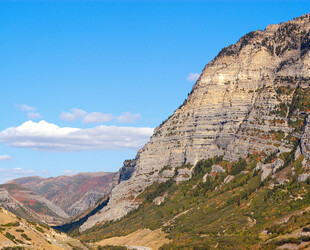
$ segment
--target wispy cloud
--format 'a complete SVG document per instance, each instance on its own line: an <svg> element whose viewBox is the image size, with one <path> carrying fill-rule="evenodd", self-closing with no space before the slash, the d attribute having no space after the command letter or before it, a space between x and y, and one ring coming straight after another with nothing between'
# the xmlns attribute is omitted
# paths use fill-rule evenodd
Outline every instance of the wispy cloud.
<svg viewBox="0 0 310 250"><path fill-rule="evenodd" d="M143 146L149 139L153 132L153 128L143 127L127 127L109 126L101 125L93 128L85 129L66 127L60 127L54 124L43 121L38 122L28 121L17 127L11 127L0 132L0 142L12 147L27 148L44 151L70 151L93 150L109 150L132 149L137 149Z"/></svg>
<svg viewBox="0 0 310 250"><path fill-rule="evenodd" d="M106 114L99 112L95 112L88 114L83 118L82 122L85 123L102 123L112 121L114 118L115 117L111 114Z"/></svg>
<svg viewBox="0 0 310 250"><path fill-rule="evenodd" d="M63 170L63 175L73 175L77 173L71 170L65 170L64 172Z"/></svg>
<svg viewBox="0 0 310 250"><path fill-rule="evenodd" d="M123 123L131 123L139 119L142 116L139 114L132 114L129 112L125 112L123 113L119 116L117 118L118 122Z"/></svg>
<svg viewBox="0 0 310 250"><path fill-rule="evenodd" d="M86 116L87 114L87 112L83 110L75 108L73 108L71 109L71 113L69 112L62 112L59 117L61 119L69 122L73 122L78 120Z"/></svg>
<svg viewBox="0 0 310 250"><path fill-rule="evenodd" d="M36 174L36 172L31 170L25 170L21 168L17 168L9 169L0 168L0 183L4 183L13 179L14 179L27 176L31 176Z"/></svg>
<svg viewBox="0 0 310 250"><path fill-rule="evenodd" d="M200 76L200 74L198 73L194 73L190 72L186 79L188 80L186 81L193 82L197 81Z"/></svg>
<svg viewBox="0 0 310 250"><path fill-rule="evenodd" d="M11 156L7 155L0 155L0 161L5 161L10 160L13 158Z"/></svg>
<svg viewBox="0 0 310 250"><path fill-rule="evenodd" d="M19 108L21 111L28 111L26 112L30 111L34 111L38 109L35 107L30 106L25 104L22 105L20 105Z"/></svg>
<svg viewBox="0 0 310 250"><path fill-rule="evenodd" d="M85 111L81 109L76 108L72 108L69 112L62 112L59 117L61 119L68 122L74 122L79 120L83 123L104 123L109 122L114 120L120 123L131 123L135 121L141 117L141 115L139 114L133 114L129 112L125 112L123 113L119 116L115 116L112 114L108 113L96 112L88 113Z"/></svg>
<svg viewBox="0 0 310 250"><path fill-rule="evenodd" d="M27 112L27 116L29 120L35 120L43 117L41 115L39 112L33 112L37 110L37 108L35 107L24 104L23 105L19 105L18 108L22 111Z"/></svg>
<svg viewBox="0 0 310 250"><path fill-rule="evenodd" d="M28 119L33 120L38 119L42 117L40 114L41 113L35 112L28 112L27 115Z"/></svg>

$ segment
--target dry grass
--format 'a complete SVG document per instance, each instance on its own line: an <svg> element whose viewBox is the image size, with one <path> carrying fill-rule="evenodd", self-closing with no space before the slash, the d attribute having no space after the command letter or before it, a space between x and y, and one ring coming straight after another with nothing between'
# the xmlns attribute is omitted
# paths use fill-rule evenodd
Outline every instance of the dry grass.
<svg viewBox="0 0 310 250"><path fill-rule="evenodd" d="M0 247L13 247L18 246L23 247L26 249L48 249L52 250L63 249L87 249L79 241L70 237L63 233L57 232L54 229L46 227L42 227L35 223L30 222L25 220L18 217L6 210L0 207Z"/></svg>
<svg viewBox="0 0 310 250"><path fill-rule="evenodd" d="M148 247L152 249L158 249L163 245L172 241L168 240L170 239L165 238L165 233L160 229L153 230L153 231L149 229L140 229L128 235L119 237L114 237L107 239L105 239L97 243L96 244L100 246L112 245L119 246L143 246Z"/></svg>

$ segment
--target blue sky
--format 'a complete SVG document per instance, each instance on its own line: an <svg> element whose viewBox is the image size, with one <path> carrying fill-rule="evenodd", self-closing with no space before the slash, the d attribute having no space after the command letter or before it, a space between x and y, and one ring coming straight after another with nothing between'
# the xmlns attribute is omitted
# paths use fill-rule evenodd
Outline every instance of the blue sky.
<svg viewBox="0 0 310 250"><path fill-rule="evenodd" d="M137 149L147 141L153 129L169 116L183 102L194 83L196 77L204 67L222 48L236 42L245 33L258 29L264 29L267 25L286 21L310 11L310 1L46 1L0 1L0 82L1 86L0 113L0 182L25 175L57 176L66 173L93 171L116 171L121 167L124 160L135 156Z"/></svg>

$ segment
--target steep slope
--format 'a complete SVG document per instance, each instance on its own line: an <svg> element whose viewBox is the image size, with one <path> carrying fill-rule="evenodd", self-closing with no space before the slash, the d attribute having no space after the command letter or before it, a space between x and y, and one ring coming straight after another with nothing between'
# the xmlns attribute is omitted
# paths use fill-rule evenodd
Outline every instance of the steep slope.
<svg viewBox="0 0 310 250"><path fill-rule="evenodd" d="M64 210L68 215L73 216L78 215L94 205L100 198L110 192L114 178L116 173L96 172L98 173L81 173L69 176L62 176L47 178L36 177L38 176L20 178L10 181L10 183L17 183L32 190L41 196L52 202Z"/></svg>
<svg viewBox="0 0 310 250"><path fill-rule="evenodd" d="M79 241L68 236L63 233L58 232L47 226L33 222L30 222L20 218L6 210L0 207L0 247L3 247L3 249L18 249L88 249Z"/></svg>
<svg viewBox="0 0 310 250"><path fill-rule="evenodd" d="M39 222L40 221L50 225L57 225L62 223L70 217L60 208L53 203L43 197L28 189L17 184L4 184L0 186L0 205L15 214L21 217Z"/></svg>
<svg viewBox="0 0 310 250"><path fill-rule="evenodd" d="M300 138L304 120L310 109L309 105L310 81L310 15L305 15L288 22L269 26L263 31L258 30L247 34L235 44L223 49L214 60L207 64L188 97L183 104L165 122L155 129L154 133L150 140L138 153L134 160L125 162L118 174L118 184L112 189L108 205L95 215L91 217L79 228L82 232L101 222L119 219L140 205L141 201L136 197L147 187L157 181L161 182L165 181L174 175L174 169L183 164L189 163L195 165L199 160L221 155L227 161L235 161L250 154L263 152L267 154L290 152L294 146L294 142ZM190 178L193 169L184 169L177 181L181 181Z"/></svg>
<svg viewBox="0 0 310 250"><path fill-rule="evenodd" d="M77 237L86 241L96 242L97 245L114 244L128 245L133 244L134 240L144 246L165 249L275 249L279 247L289 249L307 249L310 245L310 169L303 155L294 157L295 148L291 153L283 153L271 156L255 153L246 158L234 163L225 161L220 157L200 161L194 166L192 179L179 183L174 182L178 172L186 166L176 170L175 175L166 182L162 183L154 183L137 197L142 203L138 210L133 211L121 220L104 224L98 224ZM275 166L277 161L282 161L282 168L273 168L265 179L267 167ZM146 241L142 241L144 232L157 235L157 237L151 237ZM262 160L265 167L258 170L257 167ZM166 239L166 245L162 245Z"/></svg>

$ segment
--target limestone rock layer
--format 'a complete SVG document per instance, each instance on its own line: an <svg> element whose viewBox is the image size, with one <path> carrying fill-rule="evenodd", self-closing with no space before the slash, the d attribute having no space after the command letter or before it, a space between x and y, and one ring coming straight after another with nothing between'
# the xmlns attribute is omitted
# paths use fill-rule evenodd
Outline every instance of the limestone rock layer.
<svg viewBox="0 0 310 250"><path fill-rule="evenodd" d="M173 168L188 163L194 165L197 161L219 155L223 155L225 160L234 161L249 154L262 151L268 154L275 152L288 152L293 148L292 137L299 138L302 132L298 130L298 124L303 122L307 110L303 110L295 105L309 90L310 84L310 15L308 14L288 22L277 25L270 25L263 31L258 30L247 34L235 44L223 49L216 58L206 65L199 78L185 102L164 123L157 127L149 141L138 153L135 160L122 168L122 173L126 173L126 169L130 170L130 178L122 178L120 173L119 180L111 192L109 204L83 224L79 230L84 231L99 222L121 218L133 209L139 207L139 200L135 198L148 186L155 181L165 181L163 168Z"/></svg>

